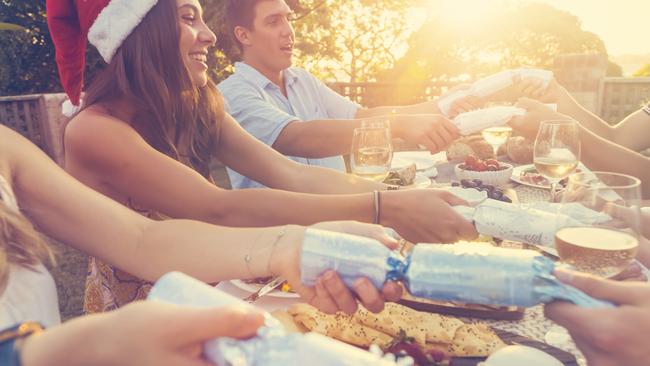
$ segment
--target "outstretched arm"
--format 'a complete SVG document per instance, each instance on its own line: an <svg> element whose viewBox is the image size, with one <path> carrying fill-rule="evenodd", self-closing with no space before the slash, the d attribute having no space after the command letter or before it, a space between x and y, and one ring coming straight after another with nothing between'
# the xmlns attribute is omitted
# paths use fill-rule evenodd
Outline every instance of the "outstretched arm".
<svg viewBox="0 0 650 366"><path fill-rule="evenodd" d="M189 220L176 220L156 221L150 220L88 188L64 172L43 153L21 136L0 126L0 158L5 157L9 167L9 172L22 212L45 234L98 258L140 278L153 281L165 273L176 269L206 282L214 282L235 278L249 278L281 275L287 278L297 292L308 302L328 312L339 310L354 312L357 302L334 273L324 279L322 285L325 290L317 294L316 289L300 286L299 260L304 228L296 226L265 228L227 228ZM323 229L373 237L389 245L394 245L394 240L389 239L379 226L354 223L324 223L317 226ZM360 279L358 294L361 300L373 310L378 312L383 306L383 299L376 290L364 287L366 279ZM394 284L387 284L383 294L390 300L399 299L400 291Z"/></svg>

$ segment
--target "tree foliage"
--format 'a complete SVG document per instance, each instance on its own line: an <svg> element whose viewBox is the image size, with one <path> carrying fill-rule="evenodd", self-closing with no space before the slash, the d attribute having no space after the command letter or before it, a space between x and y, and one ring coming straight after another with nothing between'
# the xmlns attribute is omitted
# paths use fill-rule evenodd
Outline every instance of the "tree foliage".
<svg viewBox="0 0 650 366"><path fill-rule="evenodd" d="M484 16L482 21L462 27L456 27L443 20L444 14L433 15L425 23L409 40L409 50L394 68L385 72L383 79L403 82L450 78L462 74L474 75L488 73L507 68L527 66L551 69L555 56L565 53L607 53L604 44L598 36L582 29L580 20L571 14L540 3L529 3L509 8L492 8L491 13Z"/></svg>
<svg viewBox="0 0 650 366"><path fill-rule="evenodd" d="M49 34L45 12L45 0L0 0L0 21L21 26L23 30L9 32L5 31L0 32L0 95L12 95L61 91L55 59L54 47ZM86 72L87 78L92 76L102 64L101 57L89 46Z"/></svg>
<svg viewBox="0 0 650 366"><path fill-rule="evenodd" d="M650 77L650 64L645 64L638 70L634 72L633 76L636 77Z"/></svg>
<svg viewBox="0 0 650 366"><path fill-rule="evenodd" d="M476 24L460 27L445 21L445 14L432 13L418 29L407 12L422 4L425 0L286 0L296 14L294 25L296 32L297 65L307 69L323 79L343 81L359 81L424 82L436 79L443 80L463 74L472 76L524 65L546 68L551 67L555 56L562 53L606 52L604 45L598 36L583 30L578 17L543 4L530 3L513 7L495 7ZM45 12L45 0L0 0L0 21L23 26L23 31L0 31L0 95L9 95L60 91L53 46L47 27ZM238 54L223 20L223 0L202 0L206 21L218 36L217 48L209 56L208 62L212 79L217 82L232 73L231 62ZM88 47L86 81L104 64L93 47ZM610 65L609 75L618 74L617 65Z"/></svg>

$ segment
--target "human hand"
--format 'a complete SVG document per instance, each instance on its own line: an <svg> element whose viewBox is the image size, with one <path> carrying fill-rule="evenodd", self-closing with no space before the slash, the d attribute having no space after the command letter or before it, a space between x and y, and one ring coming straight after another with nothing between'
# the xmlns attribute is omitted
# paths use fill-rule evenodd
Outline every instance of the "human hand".
<svg viewBox="0 0 650 366"><path fill-rule="evenodd" d="M455 118L459 114L481 108L484 106L485 102L482 98L472 95L466 95L458 99L453 102L450 107L447 115L451 118ZM442 99L456 92L470 89L472 85L470 84L460 84L441 96L438 100Z"/></svg>
<svg viewBox="0 0 650 366"><path fill-rule="evenodd" d="M532 140L535 140L539 127L540 122L546 120L561 119L565 119L569 118L555 111L539 101L527 98L520 98L515 106L526 110L526 114L522 116L518 116L512 119L509 123L518 134Z"/></svg>
<svg viewBox="0 0 650 366"><path fill-rule="evenodd" d="M398 137L403 139L409 143L423 145L430 151L434 153L444 150L449 144L460 137L459 129L448 119L441 115L435 114L425 114L421 115L396 115L393 119L391 127L394 137Z"/></svg>
<svg viewBox="0 0 650 366"><path fill-rule="evenodd" d="M470 205L450 192L432 189L414 189L410 190L383 192L381 202L381 223L386 226L394 228L405 239L414 243L424 242L431 243L449 243L464 239L469 240L476 238L478 234L473 224L465 219L452 208L456 205Z"/></svg>
<svg viewBox="0 0 650 366"><path fill-rule="evenodd" d="M570 303L556 302L545 306L546 316L567 329L578 346L585 356L589 366L636 366L647 365L650 358L650 349L647 345L647 336L650 332L650 284L635 282L618 282L602 279L592 276L564 270L556 270L556 275L562 282L575 287L596 298L612 302L620 306L615 308L597 309L590 309L582 308Z"/></svg>
<svg viewBox="0 0 650 366"><path fill-rule="evenodd" d="M612 280L617 281L634 281L647 282L648 279L643 272L642 267L636 262L634 262L631 264L619 274L611 278Z"/></svg>
<svg viewBox="0 0 650 366"><path fill-rule="evenodd" d="M544 103L558 103L560 91L561 87L554 77L551 79L548 85L541 79L532 77L529 77L518 80L514 85L517 95L521 97L531 98Z"/></svg>
<svg viewBox="0 0 650 366"><path fill-rule="evenodd" d="M215 338L224 337L243 339L253 336L263 323L263 314L251 307L199 308L180 307L175 305L157 302L135 302L113 312L81 317L52 328L36 336L29 337L23 346L21 356L24 366L53 365L95 365L99 366L108 365L134 366L147 365L174 366L212 366L202 356L204 342Z"/></svg>
<svg viewBox="0 0 650 366"><path fill-rule="evenodd" d="M357 309L357 298L367 310L374 312L379 312L383 309L385 301L398 301L402 295L402 288L399 284L392 282L386 283L380 292L367 278L360 277L356 280L352 289L348 288L335 271L327 271L318 279L314 287L302 286L300 274L300 255L304 234L303 230L300 236L278 244L276 251L272 258L272 272L280 274L286 278L293 290L297 293L308 303L327 313L334 313L340 310L352 315ZM353 221L336 221L316 224L310 227L317 229L345 233L372 238L391 249L395 249L399 246L396 240L388 235L380 225L366 224Z"/></svg>

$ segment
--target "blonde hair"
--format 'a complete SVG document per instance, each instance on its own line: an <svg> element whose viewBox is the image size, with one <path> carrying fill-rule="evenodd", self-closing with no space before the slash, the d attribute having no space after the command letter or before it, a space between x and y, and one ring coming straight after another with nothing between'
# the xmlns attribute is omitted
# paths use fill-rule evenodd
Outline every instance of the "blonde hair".
<svg viewBox="0 0 650 366"><path fill-rule="evenodd" d="M34 270L39 263L50 265L54 265L54 257L52 249L48 245L44 236L37 231L28 219L19 212L8 208L0 198L0 294L4 291L10 275L9 264L13 264L21 266L28 269Z"/></svg>

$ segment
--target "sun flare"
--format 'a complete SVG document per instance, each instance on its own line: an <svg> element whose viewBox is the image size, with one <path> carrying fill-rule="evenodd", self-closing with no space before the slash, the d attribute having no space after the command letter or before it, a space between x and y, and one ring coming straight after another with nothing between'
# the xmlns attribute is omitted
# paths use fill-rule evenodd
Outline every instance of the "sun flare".
<svg viewBox="0 0 650 366"><path fill-rule="evenodd" d="M453 26L461 28L472 28L483 20L490 11L491 7L496 5L494 1L486 0L428 0L428 11L439 16L441 20Z"/></svg>

